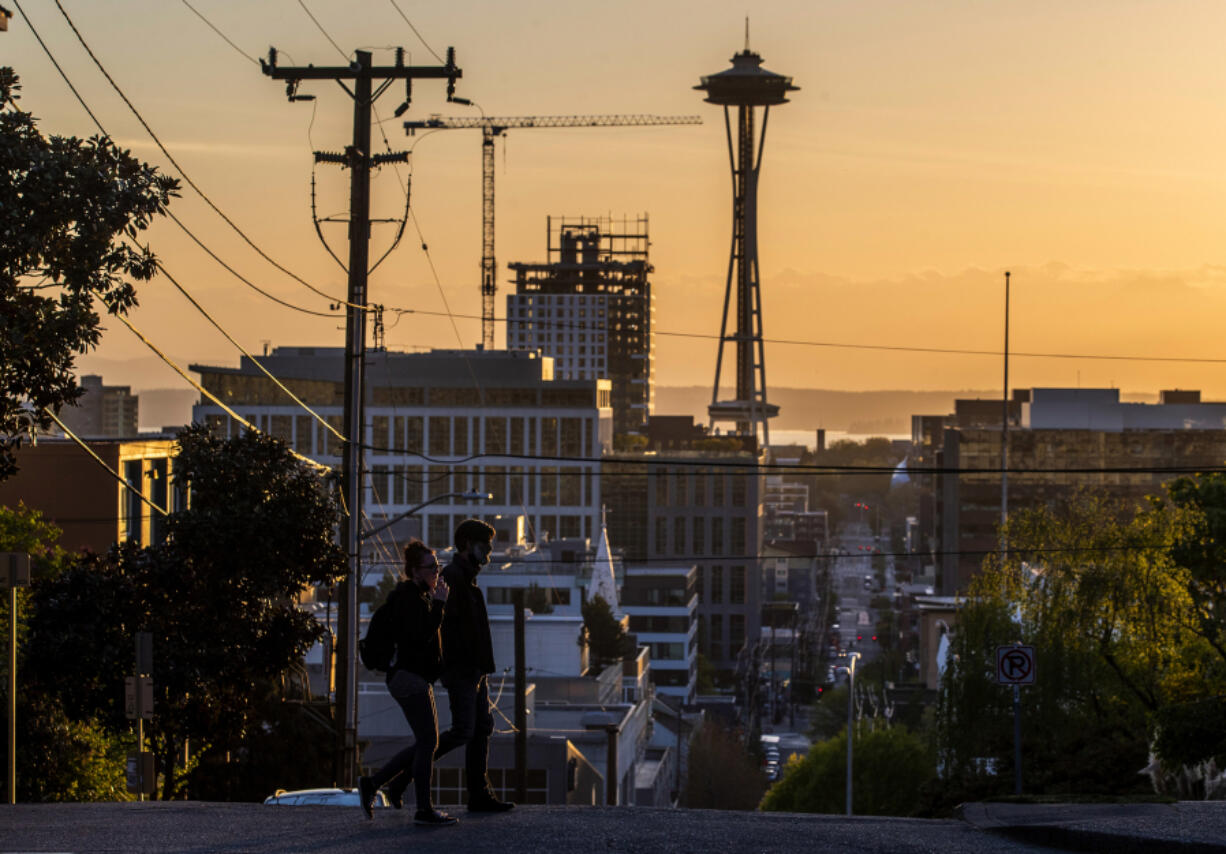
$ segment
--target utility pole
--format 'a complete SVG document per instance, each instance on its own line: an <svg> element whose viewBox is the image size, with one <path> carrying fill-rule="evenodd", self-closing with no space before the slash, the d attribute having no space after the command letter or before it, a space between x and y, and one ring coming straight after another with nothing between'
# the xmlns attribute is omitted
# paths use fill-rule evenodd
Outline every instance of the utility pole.
<svg viewBox="0 0 1226 854"><path fill-rule="evenodd" d="M337 757L337 779L343 788L356 786L357 748L357 645L359 622L361 486L364 428L364 373L370 219L370 168L386 162L407 162L406 152L371 156L371 115L375 101L394 80L405 80L406 97L394 115L400 116L409 108L413 78L447 79L447 97L453 100L456 81L463 73L455 64L454 48L448 48L445 66L405 66L403 48L397 48L395 65L374 67L370 51L356 50L354 61L346 66L278 67L276 49L270 49L268 61L260 61L263 74L285 82L289 101L310 100L315 96L297 94L302 80L332 80L353 98L353 140L343 154L316 152L316 161L335 163L351 170L350 197L348 287L346 305L346 327L342 484L344 513L340 538L348 556L349 572L340 585L339 643L343 656L338 659L336 691ZM343 81L352 81L352 89Z"/></svg>

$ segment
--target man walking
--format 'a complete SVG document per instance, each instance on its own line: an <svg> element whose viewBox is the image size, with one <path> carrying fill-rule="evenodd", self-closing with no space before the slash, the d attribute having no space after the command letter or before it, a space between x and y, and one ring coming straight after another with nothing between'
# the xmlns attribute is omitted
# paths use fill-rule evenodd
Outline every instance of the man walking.
<svg viewBox="0 0 1226 854"><path fill-rule="evenodd" d="M440 680L448 692L451 715L451 728L440 734L435 759L462 745L465 749L465 764L468 795L467 807L470 812L501 812L513 809L514 803L499 800L491 790L487 772L489 740L493 730L493 720L490 708L487 676L495 671L489 620L483 593L477 585L477 576L489 560L493 547L494 529L483 521L468 518L458 526L454 534L455 556L443 570L443 578L450 589L441 629L443 649L443 673Z"/></svg>

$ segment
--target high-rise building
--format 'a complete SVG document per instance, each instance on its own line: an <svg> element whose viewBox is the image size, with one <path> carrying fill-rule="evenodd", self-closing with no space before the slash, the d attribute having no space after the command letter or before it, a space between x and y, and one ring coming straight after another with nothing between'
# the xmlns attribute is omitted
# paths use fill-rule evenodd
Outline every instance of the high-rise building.
<svg viewBox="0 0 1226 854"><path fill-rule="evenodd" d="M72 432L83 438L133 438L139 434L139 395L132 395L130 386L107 386L100 375L83 375L79 381L84 393L75 405L63 407L59 417Z"/></svg>
<svg viewBox="0 0 1226 854"><path fill-rule="evenodd" d="M708 436L693 440L688 446L657 450L650 443L644 452L611 454L604 459L602 478L602 502L607 506L610 537L623 548L628 572L633 566L692 565L697 568L696 583L700 629L700 650L717 669L726 673L736 670L747 639L756 641L761 623L763 479L759 466L766 460L752 436Z"/></svg>
<svg viewBox="0 0 1226 854"><path fill-rule="evenodd" d="M456 525L466 517L526 516L529 538L597 536L600 529L600 455L612 445L612 416L609 381L555 379L552 360L528 351L442 351L407 353L372 350L367 354L365 424L362 440L367 444L364 504L376 524L430 500L417 514L424 540L433 547L449 546ZM194 365L204 387L253 424L321 463L340 466L342 440L300 408L245 356L237 368ZM279 347L259 362L339 431L342 423L344 359L340 348ZM228 436L242 429L223 409L205 398L194 409L193 418ZM477 504L455 495L473 489L493 497Z"/></svg>
<svg viewBox="0 0 1226 854"><path fill-rule="evenodd" d="M515 293L507 296L507 349L537 349L554 360L556 377L565 380L610 379L615 433L636 433L642 430L653 407L652 348L653 321L648 254L648 220L646 215L632 219L588 218L547 218L547 261L543 263L512 262L509 266L515 273Z"/></svg>

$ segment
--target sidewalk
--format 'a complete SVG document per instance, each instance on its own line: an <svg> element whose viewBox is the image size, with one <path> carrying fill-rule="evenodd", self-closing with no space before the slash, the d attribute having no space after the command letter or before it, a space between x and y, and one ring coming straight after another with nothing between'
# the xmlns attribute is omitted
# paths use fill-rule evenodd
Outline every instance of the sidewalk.
<svg viewBox="0 0 1226 854"><path fill-rule="evenodd" d="M1173 804L1045 804L977 803L963 805L960 809L962 819L977 829L1026 843L1078 851L1135 852L1161 851L1176 854L1195 854L1226 851L1226 801L1205 802L1187 801Z"/></svg>

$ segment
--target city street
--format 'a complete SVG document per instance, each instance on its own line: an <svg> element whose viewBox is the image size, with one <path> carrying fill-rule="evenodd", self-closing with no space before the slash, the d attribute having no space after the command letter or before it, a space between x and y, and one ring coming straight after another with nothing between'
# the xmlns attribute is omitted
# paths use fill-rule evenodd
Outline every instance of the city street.
<svg viewBox="0 0 1226 854"><path fill-rule="evenodd" d="M840 651L861 653L860 665L875 660L880 654L880 645L872 640L879 615L871 606L871 600L878 595L890 595L894 584L893 558L886 556L885 589L880 591L873 568L872 549L882 547L872 535L868 525L857 522L848 522L838 542L841 550L832 562L832 583L839 602L837 621ZM866 579L871 580L871 587L865 588Z"/></svg>

